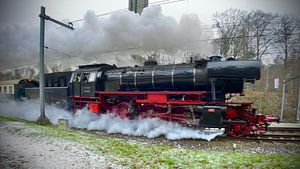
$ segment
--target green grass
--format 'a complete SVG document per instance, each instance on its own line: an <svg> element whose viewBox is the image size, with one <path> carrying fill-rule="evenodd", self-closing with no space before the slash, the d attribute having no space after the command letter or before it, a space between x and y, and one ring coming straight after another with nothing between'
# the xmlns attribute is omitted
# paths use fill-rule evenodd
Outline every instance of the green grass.
<svg viewBox="0 0 300 169"><path fill-rule="evenodd" d="M16 121L20 122L24 120L21 120L13 118L0 116L0 123L11 122L15 122L13 121L18 122Z"/></svg>
<svg viewBox="0 0 300 169"><path fill-rule="evenodd" d="M298 154L290 155L292 154L274 154L270 155L257 153L253 154L247 154L233 151L223 152L215 152L198 150L194 150L183 148L177 148L172 146L147 144L132 143L126 140L88 133L81 131L65 131L60 128L53 126L41 126L31 122L26 122L27 125L35 129L36 132L32 133L31 137L49 137L57 139L68 140L83 144L87 148L113 159L116 163L133 168L286 168L300 168L300 155ZM0 122L17 121L12 119L0 117Z"/></svg>

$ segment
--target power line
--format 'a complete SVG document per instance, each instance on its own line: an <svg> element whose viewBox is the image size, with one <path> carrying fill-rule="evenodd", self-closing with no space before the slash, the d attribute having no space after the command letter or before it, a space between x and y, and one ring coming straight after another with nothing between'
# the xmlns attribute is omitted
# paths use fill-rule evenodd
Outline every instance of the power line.
<svg viewBox="0 0 300 169"><path fill-rule="evenodd" d="M9 67L1 69L0 70L1 71L12 69L16 69L24 67L37 65L40 63L38 62L29 62L31 63L24 64L17 66ZM51 48L47 46L45 46L45 49L56 52L57 53L67 56L69 57L67 58L73 58L78 56L72 56L66 53L56 49ZM50 62L60 60L62 59L48 59L45 61Z"/></svg>
<svg viewBox="0 0 300 169"><path fill-rule="evenodd" d="M220 40L225 39L245 38L256 37L255 35L248 35L244 36L228 37L213 38L203 39L202 39L194 41L186 42L185 43L189 44L202 42L205 41L216 41ZM115 49L108 50L101 52L101 54L112 53L122 51L126 51L138 49L141 49L141 47L127 47L129 48ZM50 46L45 46L45 49L56 52L57 53L67 56L69 58L74 58L79 56L73 56L62 51L55 49L48 47ZM0 71L11 69L22 68L20 67L30 66L38 64L37 62L33 62L31 63L22 65L15 67L10 67L2 69L0 69ZM61 60L61 58L59 59L49 59L46 61L50 62L58 60ZM279 48L277 53L281 53ZM159 50L157 49L149 49L152 50ZM259 35L262 36L268 36L266 35ZM269 51L272 52L276 52L274 51ZM226 44L228 44L227 42ZM67 59L66 57L65 59Z"/></svg>
<svg viewBox="0 0 300 169"><path fill-rule="evenodd" d="M51 50L58 53L62 54L69 57L70 58L75 56L72 56L64 52L51 48L50 48L47 46L45 46L45 49Z"/></svg>
<svg viewBox="0 0 300 169"><path fill-rule="evenodd" d="M45 46L46 49L52 51L53 51L60 54L67 56L67 58L52 59L48 59L47 62L49 62L61 60L74 58L80 56L73 56L62 51ZM105 54L117 52L123 51L127 51L141 49L141 47L130 47L126 48L116 49L107 50L99 53L101 54ZM8 70L11 69L15 69L24 67L29 66L33 66L38 64L38 62L32 62L30 63L18 66L5 68L4 69L0 69L0 71ZM222 39L223 38L209 38L207 39L203 39L195 41L188 42L184 42L189 44L202 42L207 41L214 41ZM278 53L282 54L283 52L280 51L280 50L276 51L272 50L264 54ZM243 37L230 37L233 38L245 38ZM151 50L160 50L158 49L148 49ZM246 36L249 37L251 36Z"/></svg>
<svg viewBox="0 0 300 169"><path fill-rule="evenodd" d="M189 43L196 43L202 41L209 41L214 40L227 39L242 38L257 37L252 35L251 35L248 35L244 36L228 37L226 38L222 37L220 38L204 39L191 42L186 42ZM150 3L151 4L158 5L162 5L167 4L174 3L182 1L187 1L185 0L160 0L162 1L158 1ZM140 47L129 47L131 48L116 49L104 51L103 53L111 53L120 51L129 50L140 49ZM72 56L64 52L54 49L50 48L47 46L45 46L46 49L51 50L58 53L62 54L69 57L67 58L71 58L76 57L78 56ZM98 17L108 15L113 13L120 12L123 10L127 10L127 8L123 8L125 9L121 9L110 12L105 13L97 15L96 16ZM210 26L210 28L215 24L211 24L209 25L200 25L203 27L199 29L209 29ZM14 68L17 68L27 66L34 65L38 63L31 63L33 64L28 64L16 67L12 67ZM82 21L85 19L81 19L77 20L71 22L74 22L72 23ZM59 59L53 59L51 60L47 60L50 61L54 61ZM2 70L13 69L11 68L4 68L6 69L2 69ZM262 36L268 36L266 35L259 35ZM227 23L225 24L229 24L231 23ZM204 28L207 27L209 28ZM155 50L154 48L153 50Z"/></svg>
<svg viewBox="0 0 300 169"><path fill-rule="evenodd" d="M73 56L66 53L62 51L48 47L49 46L45 46L45 49L61 54L67 56L67 58L62 58L56 59L58 58L52 59L48 59L45 61L50 62L61 60L73 58L80 57L78 56ZM39 62L31 62L29 63L17 66L9 67L1 69L0 70L1 71L12 69L16 69L29 66L33 66L39 64ZM131 47L127 48L117 49L107 50L100 53L103 54L112 53L122 51L127 51L135 49L139 49L139 47Z"/></svg>
<svg viewBox="0 0 300 169"><path fill-rule="evenodd" d="M106 50L99 53L103 54L112 53L122 51L127 51L132 50L141 49L141 47L129 47L127 48L116 49ZM79 56L73 56L62 51L52 48L48 46L45 46L45 49L56 52L57 53L67 56L69 58L74 58ZM194 41L186 42L184 42L189 44L196 43L206 41L211 41L220 39L222 38L210 38L206 39L202 39ZM39 63L37 62L31 62L31 63L19 66L6 68L5 69L1 69L1 71L9 69L14 69L22 67L35 65ZM61 60L61 58L57 59L48 59L47 62L58 61L56 60ZM149 49L152 50L159 50L157 49ZM241 37L235 37L238 38L243 38ZM66 59L68 58L63 58ZM234 38L233 36L232 38Z"/></svg>
<svg viewBox="0 0 300 169"><path fill-rule="evenodd" d="M158 5L163 5L167 4L174 3L182 1L187 1L185 0L162 0L158 1L149 3L149 6ZM96 15L98 17L109 15L116 13L119 13L124 12L128 10L128 8L124 8L116 10L113 11L100 14ZM78 19L70 22L74 23L84 21L84 18L80 19ZM136 6L139 7L143 7L143 5L138 5L140 6Z"/></svg>

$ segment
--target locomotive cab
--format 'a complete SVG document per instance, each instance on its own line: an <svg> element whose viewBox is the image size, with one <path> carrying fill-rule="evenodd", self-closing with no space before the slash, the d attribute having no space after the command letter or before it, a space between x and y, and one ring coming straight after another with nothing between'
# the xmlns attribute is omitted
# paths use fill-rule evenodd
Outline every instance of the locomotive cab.
<svg viewBox="0 0 300 169"><path fill-rule="evenodd" d="M69 86L70 88L70 94L71 96L90 97L94 97L97 90L98 91L104 91L103 72L107 70L114 68L113 66L105 64L96 64L94 65L86 65L80 66L78 67L80 68L73 72L72 77L71 77Z"/></svg>
<svg viewBox="0 0 300 169"><path fill-rule="evenodd" d="M97 83L95 83L97 78L98 71L96 70L78 70L74 72L73 71L72 77L70 81L70 93L74 96L82 96L91 97L95 95L95 92L97 87Z"/></svg>

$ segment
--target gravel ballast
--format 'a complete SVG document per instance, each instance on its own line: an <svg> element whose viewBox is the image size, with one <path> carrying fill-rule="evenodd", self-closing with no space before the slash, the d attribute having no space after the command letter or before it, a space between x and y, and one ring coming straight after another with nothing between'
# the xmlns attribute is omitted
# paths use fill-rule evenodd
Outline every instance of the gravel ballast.
<svg viewBox="0 0 300 169"><path fill-rule="evenodd" d="M124 166L131 168L155 168L166 167L193 168L194 165L199 164L209 167L219 167L225 165L247 165L251 168L256 168L260 166L279 166L286 168L290 164L294 164L300 153L300 142L279 142L244 140L239 140L222 137L217 138L211 141L202 140L198 139L168 140L164 137L160 137L152 139L144 137L130 136L118 134L109 134L103 131L90 131L78 129L73 129L66 131L60 126L50 126L44 127L28 122L5 122L0 124L0 153L0 168L125 168Z"/></svg>
<svg viewBox="0 0 300 169"><path fill-rule="evenodd" d="M84 168L88 169L93 168L125 168L116 164L115 164L107 157L97 154L91 150L88 150L85 146L75 142L51 138L44 137L32 137L28 135L33 129L27 126L22 123L16 122L8 122L6 123L1 123L0 130L0 153L1 151L0 160L0 168L40 168L38 169L47 168L54 168L59 169L72 168L76 168L80 169ZM22 132L21 134L16 131L22 127Z"/></svg>

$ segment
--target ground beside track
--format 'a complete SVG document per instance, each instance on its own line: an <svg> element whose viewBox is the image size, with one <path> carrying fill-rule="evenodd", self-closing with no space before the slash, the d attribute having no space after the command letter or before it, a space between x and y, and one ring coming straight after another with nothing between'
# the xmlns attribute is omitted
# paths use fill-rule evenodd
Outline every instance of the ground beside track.
<svg viewBox="0 0 300 169"><path fill-rule="evenodd" d="M47 126L41 126L28 122L21 122L15 123L13 119L9 119L0 117L0 145L1 159L0 168L104 168L120 168L124 167L133 168L242 168L299 168L300 164L300 143L250 141L228 140L220 138L210 142L199 140L191 140L169 141L164 138L149 139L142 137L133 137L115 134L111 135L104 132L88 132L80 130L64 131L61 127ZM237 145L236 151L233 150L233 144Z"/></svg>
<svg viewBox="0 0 300 169"><path fill-rule="evenodd" d="M51 168L59 169L74 168L79 169L102 168L125 168L122 166L116 164L110 159L86 148L80 143L67 140L54 138L55 137L42 136L40 132L34 128L28 126L24 123L16 122L7 122L3 123L0 123L0 169L25 169L29 168L44 169L53 169Z"/></svg>
<svg viewBox="0 0 300 169"><path fill-rule="evenodd" d="M285 128L283 127L288 128L300 128L300 123L284 123L282 122L278 123L274 122L268 127L271 128Z"/></svg>

